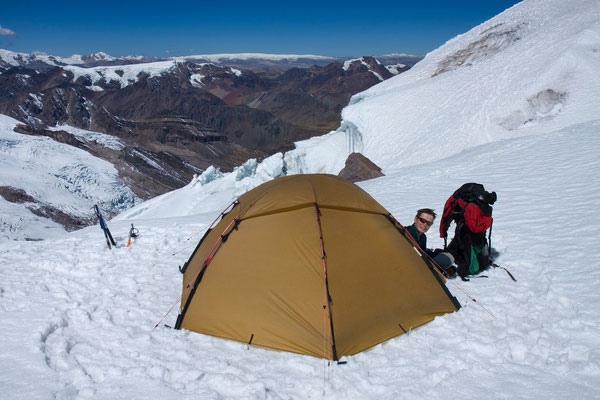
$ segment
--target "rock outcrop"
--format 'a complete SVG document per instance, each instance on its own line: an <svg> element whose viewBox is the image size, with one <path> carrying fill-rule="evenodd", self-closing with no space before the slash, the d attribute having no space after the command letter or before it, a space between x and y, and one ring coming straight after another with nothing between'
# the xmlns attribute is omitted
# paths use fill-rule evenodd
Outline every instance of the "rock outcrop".
<svg viewBox="0 0 600 400"><path fill-rule="evenodd" d="M380 167L379 167L366 157L360 153L354 153L350 154L346 161L345 166L338 175L352 182L357 182L372 179L379 177L384 176Z"/></svg>

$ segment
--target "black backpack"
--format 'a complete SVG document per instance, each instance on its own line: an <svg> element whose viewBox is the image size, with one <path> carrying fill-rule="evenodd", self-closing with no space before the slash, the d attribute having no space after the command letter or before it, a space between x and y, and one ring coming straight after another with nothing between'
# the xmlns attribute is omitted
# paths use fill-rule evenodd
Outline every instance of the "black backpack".
<svg viewBox="0 0 600 400"><path fill-rule="evenodd" d="M482 184L474 183L466 183L453 193L446 202L440 225L440 237L444 238L445 250L453 255L457 267L457 273L463 278L468 275L476 274L488 268L491 263L490 257L491 243L486 236L486 232L489 228L491 239L492 215L492 205L498 197L495 192L487 192ZM456 223L455 235L450 244L446 247L447 231L452 221Z"/></svg>

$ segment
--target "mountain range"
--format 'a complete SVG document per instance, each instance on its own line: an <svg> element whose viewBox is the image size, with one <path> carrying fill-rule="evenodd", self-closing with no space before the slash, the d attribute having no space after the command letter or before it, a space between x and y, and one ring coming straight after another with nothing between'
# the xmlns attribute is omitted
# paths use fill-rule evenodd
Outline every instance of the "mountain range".
<svg viewBox="0 0 600 400"><path fill-rule="evenodd" d="M85 67L120 65L148 63L173 60L190 61L201 63L210 63L215 65L245 67L249 69L264 70L272 69L309 68L315 65L323 66L335 62L343 62L358 57L335 57L312 55L245 53L194 55L159 58L160 57L129 56L115 57L103 52L98 52L85 55L76 54L69 57L62 57L39 52L31 53L20 53L0 48L0 68L5 68L17 66L43 69L53 66L62 66L71 65ZM422 59L422 56L398 53L375 56L384 64L389 65L402 64L410 67Z"/></svg>
<svg viewBox="0 0 600 400"><path fill-rule="evenodd" d="M116 58L103 53L65 58L38 54L24 54L0 50L0 113L22 122L15 127L18 133L31 136L43 136L110 162L118 171L116 180L130 189L137 200L144 200L183 186L211 165L226 172L250 159L262 159L274 153L292 149L295 142L324 134L338 128L342 109L352 95L410 68L420 58L401 54L384 56L387 66L372 56L345 60L326 57L258 54L241 54L181 57L165 60L151 60L139 57ZM38 197L37 202L47 210L37 216L49 216L69 229L82 226L91 221L89 210L71 214L60 204L51 204ZM77 129L111 136L121 144L116 147L107 146L74 133ZM35 198L26 188L4 184L1 191L12 194L9 198L24 199L14 194L20 190ZM110 201L109 214L122 210L125 204Z"/></svg>

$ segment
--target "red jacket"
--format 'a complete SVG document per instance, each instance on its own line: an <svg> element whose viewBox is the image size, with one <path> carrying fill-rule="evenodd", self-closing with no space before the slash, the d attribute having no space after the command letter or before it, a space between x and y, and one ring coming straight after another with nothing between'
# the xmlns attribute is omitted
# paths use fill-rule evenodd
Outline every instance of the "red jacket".
<svg viewBox="0 0 600 400"><path fill-rule="evenodd" d="M460 221L463 217L465 224L470 231L476 233L480 233L485 231L491 226L492 220L491 213L484 213L478 205L474 203L467 203L463 200L452 195L448 199L445 204L444 211L440 224L440 237L445 238L447 235L447 231L451 222L454 220Z"/></svg>

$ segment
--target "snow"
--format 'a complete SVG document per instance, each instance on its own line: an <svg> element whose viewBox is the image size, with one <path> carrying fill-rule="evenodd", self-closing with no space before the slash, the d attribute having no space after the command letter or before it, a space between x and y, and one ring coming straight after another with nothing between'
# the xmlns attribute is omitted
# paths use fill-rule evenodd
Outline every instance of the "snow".
<svg viewBox="0 0 600 400"><path fill-rule="evenodd" d="M73 66L65 66L64 68L74 74L73 80L76 81L81 77L85 77L90 79L92 83L92 87L98 90L99 88L96 84L103 80L109 83L112 81L117 82L121 88L125 87L133 83L137 82L141 73L145 73L152 77L158 76L177 67L178 61L163 61L159 62L136 64L112 66L104 66L88 68Z"/></svg>
<svg viewBox="0 0 600 400"><path fill-rule="evenodd" d="M23 190L40 204L47 204L64 212L81 217L90 217L93 213L91 207L96 203L102 203L116 209L124 209L136 204L139 200L133 192L118 180L118 173L113 165L84 151L43 136L33 136L16 133L13 129L20 122L6 116L0 115L0 170L2 174L0 186L7 186ZM3 200L0 204L0 239L34 239L54 236L57 232L62 234L64 230L51 223L33 215L27 208L28 203L18 204L9 203ZM104 139L108 135L91 137ZM66 131L80 132L70 128ZM115 143L109 139L106 143Z"/></svg>
<svg viewBox="0 0 600 400"><path fill-rule="evenodd" d="M24 53L13 52L5 49L0 49L0 60L11 66L16 66L20 65L20 61L28 62L37 61L56 66L71 65L85 65L84 56L77 54L72 55L68 57L63 57L51 55L42 52ZM103 52L99 52L87 55L89 59L100 61L112 61L118 59ZM121 60L143 60L143 56L126 56L124 57L120 57Z"/></svg>
<svg viewBox="0 0 600 400"><path fill-rule="evenodd" d="M339 152L339 148L347 145L345 136L338 133L334 133L295 143L297 148L284 154L280 153L275 154L258 163L256 159L251 159L231 172L224 174L214 168L209 168L201 175L196 177L185 187L169 192L131 208L115 218L117 220L127 219L181 217L203 212L208 207L216 211L221 204L230 202L247 191L269 180L285 175L308 173L328 173L332 171L340 171L343 167L349 152Z"/></svg>
<svg viewBox="0 0 600 400"><path fill-rule="evenodd" d="M33 99L34 103L37 108L37 109L42 110L43 108L43 104L40 95L38 95L30 93L29 96Z"/></svg>
<svg viewBox="0 0 600 400"><path fill-rule="evenodd" d="M384 54L383 56L380 57L416 57L419 57L412 54L402 53L392 53L388 54Z"/></svg>
<svg viewBox="0 0 600 400"><path fill-rule="evenodd" d="M342 68L344 71L348 71L353 62L360 62L363 60L361 59L351 59L345 61ZM364 61L363 62L364 64ZM366 63L365 64L366 66Z"/></svg>
<svg viewBox="0 0 600 400"><path fill-rule="evenodd" d="M2 210L2 216L0 219L0 240L12 239L13 240L40 240L44 238L58 237L63 235L66 232L63 226L49 219L42 217L36 215L28 209L19 204L15 204L7 201L0 195L0 210Z"/></svg>
<svg viewBox="0 0 600 400"><path fill-rule="evenodd" d="M140 64L129 65L128 69L134 72L146 71L143 66L149 67L153 70L158 69L161 74L162 66L152 66L152 64L168 63L175 63L195 60L217 64L235 61L257 61L288 62L297 62L302 60L329 61L333 62L339 58L334 57L304 54L306 55L288 54L244 53L194 55L167 58L169 61L142 62L145 58L141 56L128 56L116 58L102 52L95 53L84 56L76 54L69 57L52 56L42 52L26 53L21 53L0 49L0 61L10 66L18 66L22 63L37 61L56 66L65 66L77 75L75 79L81 76L88 76L96 82L99 76L107 76L107 83L111 78L126 86L128 81L116 77L114 72L125 66L84 68L85 59L97 61L131 60L140 62ZM240 77L242 71L231 68L233 73ZM130 78L134 81L138 80L136 74L130 74ZM97 86L90 86L92 90L102 90ZM393 55L397 56L412 56L406 55ZM142 66L141 70L135 66Z"/></svg>
<svg viewBox="0 0 600 400"><path fill-rule="evenodd" d="M135 83L139 80L140 74L147 74L150 78L159 76L172 70L177 67L179 63L184 61L183 57L169 61L165 61L113 66L102 66L86 68L72 65L63 67L72 72L74 76L72 80L76 81L82 77L89 79L92 83L88 87L92 90L97 91L101 91L105 90L97 84L104 80L106 83L115 82L122 88ZM202 80L206 77L201 74L190 74L190 83L195 87L200 88L204 86ZM238 77L242 75L241 71L236 69L230 68L230 72ZM209 65L205 63L197 64L199 66Z"/></svg>
<svg viewBox="0 0 600 400"><path fill-rule="evenodd" d="M260 161L251 160L227 174L210 167L185 187L133 207L107 223L120 246L108 251L98 225L39 242L0 241L0 311L4 329L0 330L0 387L13 399L103 399L126 398L174 399L218 398L431 399L465 398L526 399L600 398L600 270L593 261L600 250L600 215L597 211L600 195L600 84L596 77L600 60L600 4L596 1L526 0L497 17L446 43L410 70L357 95L345 112L340 130L296 144L295 150ZM360 150L385 169L386 176L358 184L402 222L410 224L418 207L432 207L440 212L447 197L464 182L478 182L499 194L494 208L493 247L500 253L496 261L518 279L514 283L502 269L494 268L468 282L452 279L446 284L463 306L458 312L438 317L430 323L349 358L341 365L307 356L267 350L187 331L172 330L178 310L182 278L179 270L218 213L245 191L282 174L316 172L338 173L352 148ZM429 246L442 247L438 220L428 233ZM141 232L130 248L124 246L131 223ZM2 138L3 148L19 141L13 136ZM4 128L17 122L1 119Z"/></svg>
<svg viewBox="0 0 600 400"><path fill-rule="evenodd" d="M78 128L73 127L68 125L58 125L55 127L49 127L48 130L59 131L65 131L71 134L84 139L87 141L96 143L113 150L122 150L125 146L124 142L118 138L114 136L98 132L90 131Z"/></svg>
<svg viewBox="0 0 600 400"><path fill-rule="evenodd" d="M397 63L398 64L391 65L387 65L386 67L392 74L396 75L400 73L406 66L405 64Z"/></svg>
<svg viewBox="0 0 600 400"><path fill-rule="evenodd" d="M132 221L150 218L183 217L199 213L208 208L215 211L225 202L231 202L242 194L264 182L283 175L284 162L282 153L278 153L264 160L260 164L254 159L249 160L241 166L237 167L230 173L224 174L214 167L210 167L199 176L195 177L190 184L180 189L169 192L131 208L115 217L116 221L125 220Z"/></svg>
<svg viewBox="0 0 600 400"><path fill-rule="evenodd" d="M166 172L163 167L153 160L139 151L134 149L131 151L137 156L144 160L147 164L156 169L160 172Z"/></svg>
<svg viewBox="0 0 600 400"><path fill-rule="evenodd" d="M220 63L235 60L254 60L259 59L259 60L282 61L297 61L301 59L332 60L332 57L313 55L280 54L250 53L230 53L228 54L217 54L195 55L176 57L172 57L173 60L195 60L193 59L206 60L215 63Z"/></svg>
<svg viewBox="0 0 600 400"><path fill-rule="evenodd" d="M381 81L384 81L384 79L380 74L375 71L371 70L371 68L369 64L363 59L365 58L361 58L357 59L354 59L346 60L343 65L342 68L344 71L348 71L351 65L356 62L359 62L366 67L374 75Z"/></svg>
<svg viewBox="0 0 600 400"><path fill-rule="evenodd" d="M468 32L448 41L445 45L430 53L410 70L354 96L342 114L343 120L354 124L362 136L363 147L361 152L385 170L439 159L459 152L468 147L528 134L549 132L580 122L583 116L588 120L597 118L597 111L600 100L600 81L596 78L600 67L600 4L596 1L577 1L576 7L567 2L553 1L550 7L546 1L532 0L523 2Z"/></svg>
<svg viewBox="0 0 600 400"><path fill-rule="evenodd" d="M17 53L9 51L4 49L0 49L0 60L1 60L7 63L8 65L13 66L18 66L19 64L17 60L18 56L27 56L27 54L23 53Z"/></svg>
<svg viewBox="0 0 600 400"><path fill-rule="evenodd" d="M446 196L467 180L482 182L500 195L495 207L494 246L502 256L496 261L516 275L516 284L500 268L488 271L489 278L447 284L463 306L459 312L436 318L432 323L347 359L347 365L328 364L316 358L260 349L187 331L176 331L157 324L181 295L181 276L176 267L186 261L208 225L235 194L216 192L217 201L205 203L204 212L181 217L130 220L122 216L108 223L120 246L111 251L107 249L98 225L56 239L33 243L7 242L0 244L0 258L12 268L2 270L2 353L3 389L17 398L177 398L405 398L563 398L569 395L592 399L600 395L600 314L597 284L600 272L588 257L600 250L596 240L600 234L600 216L593 212L600 192L598 150L600 146L600 122L591 122L546 135L529 136L481 146L444 160L398 169L388 176L360 184L402 221L410 221L416 208L426 205L440 209ZM124 244L131 221L141 233L129 249ZM436 223L429 234L430 243L440 247L440 239L435 237ZM173 310L163 322L172 327L178 310ZM565 240L570 225L576 242ZM187 199L172 199L177 204L186 205ZM478 300L471 302L460 288ZM213 190L209 185L214 179L198 191ZM479 160L486 160L486 169L480 166Z"/></svg>
<svg viewBox="0 0 600 400"><path fill-rule="evenodd" d="M199 88L201 88L205 85L202 83L202 79L206 77L205 76L201 74L192 74L190 77L190 82L193 86Z"/></svg>
<svg viewBox="0 0 600 400"><path fill-rule="evenodd" d="M69 57L65 58L57 56L53 56L42 52L35 52L30 54L14 52L0 48L0 61L3 61L12 66L16 66L20 65L19 61L32 61L37 60L52 65L79 64L83 64L82 56L78 55L73 55Z"/></svg>

